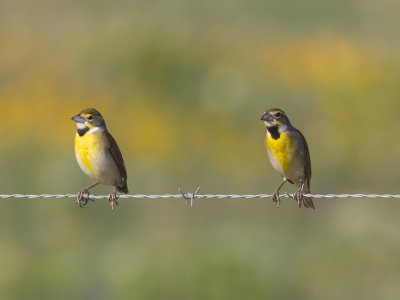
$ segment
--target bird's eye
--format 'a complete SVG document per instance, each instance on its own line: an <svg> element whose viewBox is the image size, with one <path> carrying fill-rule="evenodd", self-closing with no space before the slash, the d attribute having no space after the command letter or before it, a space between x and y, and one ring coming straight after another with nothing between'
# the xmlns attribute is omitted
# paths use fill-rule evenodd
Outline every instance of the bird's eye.
<svg viewBox="0 0 400 300"><path fill-rule="evenodd" d="M279 112L275 114L275 117L279 118L280 116L281 118L281 112L280 114Z"/></svg>
<svg viewBox="0 0 400 300"><path fill-rule="evenodd" d="M89 120L93 120L93 117L92 116L88 116L87 119Z"/></svg>

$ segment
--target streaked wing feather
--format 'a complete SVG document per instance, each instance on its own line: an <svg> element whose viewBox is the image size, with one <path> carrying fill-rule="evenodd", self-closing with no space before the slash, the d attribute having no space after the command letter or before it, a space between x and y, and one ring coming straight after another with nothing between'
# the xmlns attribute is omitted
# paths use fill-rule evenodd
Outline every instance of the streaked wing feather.
<svg viewBox="0 0 400 300"><path fill-rule="evenodd" d="M305 168L305 172L307 180L307 184L308 188L309 188L312 171L311 170L311 162L309 150L306 140L302 133L298 130L296 128L296 130L300 137L301 149L304 149L304 151L300 150L302 153L306 162Z"/></svg>
<svg viewBox="0 0 400 300"><path fill-rule="evenodd" d="M110 145L109 150L111 154L111 155L116 163L119 171L122 178L127 179L127 175L126 170L122 156L121 152L115 140L110 133L106 130L105 133Z"/></svg>

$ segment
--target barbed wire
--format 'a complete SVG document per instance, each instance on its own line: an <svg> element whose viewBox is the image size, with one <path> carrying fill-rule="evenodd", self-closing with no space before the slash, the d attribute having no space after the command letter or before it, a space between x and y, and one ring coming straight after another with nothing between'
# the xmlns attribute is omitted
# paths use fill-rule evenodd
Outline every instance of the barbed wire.
<svg viewBox="0 0 400 300"><path fill-rule="evenodd" d="M179 194L163 194L159 195L145 194L120 194L117 198L124 199L177 199L184 198L191 207L194 203L194 199L208 199L212 198L221 199L238 199L271 198L272 194L198 194L200 187L193 193L185 193L179 188ZM307 197L313 197L314 199L327 198L400 198L400 194L303 194ZM63 198L76 198L77 194L10 194L8 195L0 195L0 199L19 198L35 199L42 198L54 198L58 199ZM87 199L108 199L109 195L94 195L90 194ZM279 197L293 198L293 194L289 193L282 193Z"/></svg>

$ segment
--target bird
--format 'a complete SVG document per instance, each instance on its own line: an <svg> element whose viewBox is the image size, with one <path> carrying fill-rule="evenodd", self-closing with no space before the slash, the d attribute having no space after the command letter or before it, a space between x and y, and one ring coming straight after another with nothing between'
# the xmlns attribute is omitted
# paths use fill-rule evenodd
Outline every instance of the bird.
<svg viewBox="0 0 400 300"><path fill-rule="evenodd" d="M87 108L71 118L77 124L77 131L75 137L75 153L78 164L84 173L97 181L77 193L77 199L76 203L81 207L87 204L89 198L89 194L88 190L100 184L109 185L114 186L114 190L109 194L108 199L111 203L112 210L118 204L117 199L117 192L128 193L126 168L124 162L121 152L115 140L107 129L105 121L99 111L94 108Z"/></svg>
<svg viewBox="0 0 400 300"><path fill-rule="evenodd" d="M292 125L286 113L282 109L274 108L270 108L262 115L261 120L265 123L267 132L265 142L269 160L273 168L283 177L283 181L277 188L272 195L272 199L279 208L280 202L279 191L287 181L297 186L298 188L293 197L297 202L300 208L303 202L305 207L315 209L313 201L311 197L305 197L304 194L310 193L311 167L311 161L308 146L305 138L301 132Z"/></svg>

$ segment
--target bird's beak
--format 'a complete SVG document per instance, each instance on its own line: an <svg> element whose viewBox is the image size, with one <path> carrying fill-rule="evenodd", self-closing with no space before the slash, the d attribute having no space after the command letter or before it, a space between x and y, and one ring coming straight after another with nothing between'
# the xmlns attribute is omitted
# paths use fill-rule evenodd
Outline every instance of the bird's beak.
<svg viewBox="0 0 400 300"><path fill-rule="evenodd" d="M267 112L263 114L261 118L261 120L266 122L270 122L274 121L274 119L272 115Z"/></svg>
<svg viewBox="0 0 400 300"><path fill-rule="evenodd" d="M79 114L74 116L71 118L71 119L77 123L85 123L85 119Z"/></svg>

